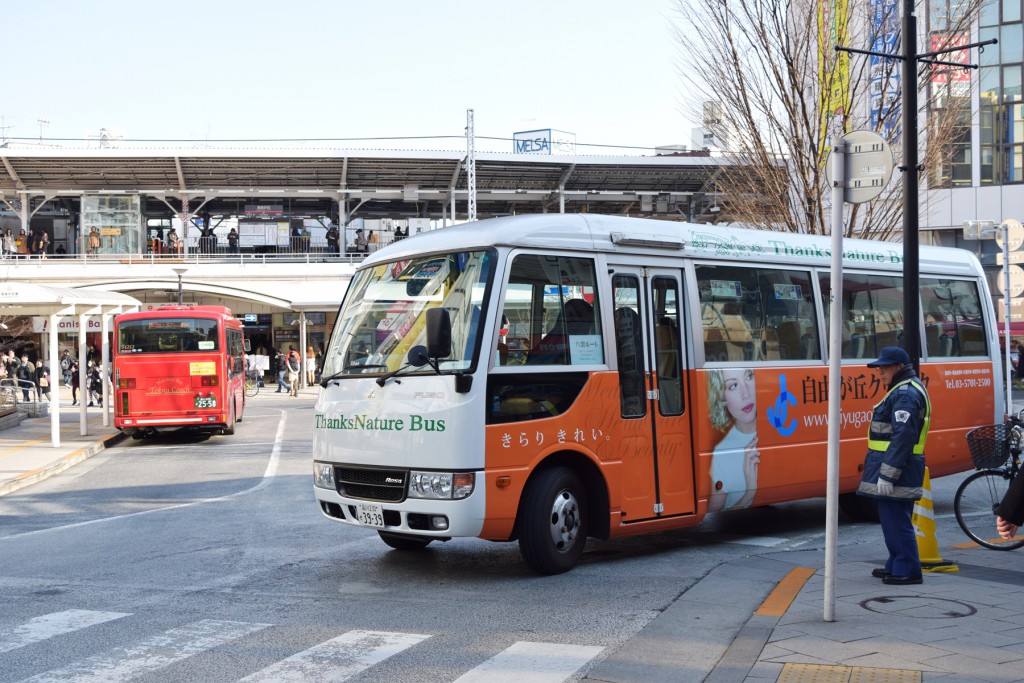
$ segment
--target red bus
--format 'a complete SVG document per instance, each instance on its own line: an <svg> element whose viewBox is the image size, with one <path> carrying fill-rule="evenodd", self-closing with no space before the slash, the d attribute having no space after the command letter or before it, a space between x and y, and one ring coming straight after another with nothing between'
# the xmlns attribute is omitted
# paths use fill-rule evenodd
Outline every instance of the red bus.
<svg viewBox="0 0 1024 683"><path fill-rule="evenodd" d="M113 363L115 426L127 435L140 439L152 434L183 430L206 432L210 434L233 434L235 423L242 420L246 400L244 388L245 372L245 343L242 323L234 317L228 308L221 306L188 306L166 305L150 311L118 315L114 322L115 352Z"/></svg>

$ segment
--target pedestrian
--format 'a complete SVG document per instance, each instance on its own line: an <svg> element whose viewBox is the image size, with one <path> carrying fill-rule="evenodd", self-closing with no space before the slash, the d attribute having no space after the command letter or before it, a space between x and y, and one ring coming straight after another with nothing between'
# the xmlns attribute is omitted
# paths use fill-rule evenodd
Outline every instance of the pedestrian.
<svg viewBox="0 0 1024 683"><path fill-rule="evenodd" d="M229 232L227 237L229 248L229 253L235 254L239 253L239 246L238 248L239 237L238 233L235 227L232 227Z"/></svg>
<svg viewBox="0 0 1024 683"><path fill-rule="evenodd" d="M60 359L60 366L62 375L63 385L68 386L71 380L71 371L73 360L68 349L65 349Z"/></svg>
<svg viewBox="0 0 1024 683"><path fill-rule="evenodd" d="M27 354L23 354L15 372L15 377L23 393L23 399L26 403L31 400L31 394L36 393L37 389L35 381L35 365L29 361Z"/></svg>
<svg viewBox="0 0 1024 683"><path fill-rule="evenodd" d="M93 226L88 236L88 254L97 254L101 245L100 234L97 228Z"/></svg>
<svg viewBox="0 0 1024 683"><path fill-rule="evenodd" d="M1016 376L1018 380L1024 380L1024 343L1018 343L1017 350L1017 357Z"/></svg>
<svg viewBox="0 0 1024 683"><path fill-rule="evenodd" d="M393 241L397 242L404 238L407 235L402 230L401 226L396 226L394 232Z"/></svg>
<svg viewBox="0 0 1024 683"><path fill-rule="evenodd" d="M301 366L301 360L295 347L290 345L288 354L287 354L285 363L287 372L287 380L290 385L290 395L297 398L299 385Z"/></svg>
<svg viewBox="0 0 1024 683"><path fill-rule="evenodd" d="M47 401L51 401L50 383L51 385L50 368L48 364L40 359L36 369L36 380L38 389L40 396L40 400L44 399Z"/></svg>
<svg viewBox="0 0 1024 683"><path fill-rule="evenodd" d="M368 243L361 228L356 230L355 235L355 250L359 253L366 253L368 249Z"/></svg>
<svg viewBox="0 0 1024 683"><path fill-rule="evenodd" d="M306 375L306 386L311 386L315 384L316 380L317 354L312 345L307 347L306 354L306 363L305 367Z"/></svg>
<svg viewBox="0 0 1024 683"><path fill-rule="evenodd" d="M332 225L326 232L326 236L328 247L328 253L331 255L337 255L339 250L339 232L336 226Z"/></svg>
<svg viewBox="0 0 1024 683"><path fill-rule="evenodd" d="M374 230L370 230L368 234L367 243L368 241L367 251L372 250L376 251L378 247L378 243L379 239L377 235Z"/></svg>
<svg viewBox="0 0 1024 683"><path fill-rule="evenodd" d="M922 584L922 572L912 514L915 501L922 496L925 467L924 447L931 419L931 406L926 389L919 379L906 351L898 347L884 347L876 360L868 363L868 367L875 368L888 391L875 407L869 427L868 448L862 478L856 493L876 499L883 535L889 555L884 568L872 569L872 575L891 585Z"/></svg>
<svg viewBox="0 0 1024 683"><path fill-rule="evenodd" d="M71 377L71 385L73 402L72 405L74 406L79 404L78 394L80 386L79 369L79 365L77 361L73 361L71 367L72 372Z"/></svg>
<svg viewBox="0 0 1024 683"><path fill-rule="evenodd" d="M286 365L286 355L282 352L279 351L274 358L275 365L277 369L278 386L275 393L281 393L282 389L287 393L291 393L291 387L286 381L286 374L287 370Z"/></svg>
<svg viewBox="0 0 1024 683"><path fill-rule="evenodd" d="M167 238L168 242L169 250L171 254L179 255L181 252L181 242L175 228L172 228L168 234Z"/></svg>
<svg viewBox="0 0 1024 683"><path fill-rule="evenodd" d="M87 376L89 400L88 407L92 407L95 403L102 408L103 390L103 381L101 369L99 365L90 362L89 369Z"/></svg>

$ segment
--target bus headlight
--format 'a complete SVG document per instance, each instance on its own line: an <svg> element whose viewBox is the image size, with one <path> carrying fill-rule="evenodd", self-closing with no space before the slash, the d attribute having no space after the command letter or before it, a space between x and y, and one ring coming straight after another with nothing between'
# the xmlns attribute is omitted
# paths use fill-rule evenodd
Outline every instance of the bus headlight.
<svg viewBox="0 0 1024 683"><path fill-rule="evenodd" d="M408 498L433 499L462 499L467 497L473 492L475 477L474 473L461 473L413 471L410 474Z"/></svg>
<svg viewBox="0 0 1024 683"><path fill-rule="evenodd" d="M314 483L316 487L331 489L336 489L334 474L334 466L328 463L314 462Z"/></svg>

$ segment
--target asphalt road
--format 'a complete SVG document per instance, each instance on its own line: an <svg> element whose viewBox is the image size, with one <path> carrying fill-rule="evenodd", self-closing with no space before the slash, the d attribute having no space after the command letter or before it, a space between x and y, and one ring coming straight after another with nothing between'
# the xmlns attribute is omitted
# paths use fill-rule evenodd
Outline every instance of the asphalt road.
<svg viewBox="0 0 1024 683"><path fill-rule="evenodd" d="M822 499L719 515L697 528L606 542L591 541L579 567L561 576L537 577L522 563L516 545L461 538L413 553L390 550L372 532L329 521L320 515L312 496L310 448L312 401L264 393L253 399L235 435L204 440L175 438L127 441L55 477L0 500L0 681L136 680L141 681L329 680L430 682L515 680L519 683L576 680L629 639L718 564L743 556L823 546L825 505ZM881 543L875 526L843 520L839 543ZM955 479L935 481L936 513L947 514Z"/></svg>

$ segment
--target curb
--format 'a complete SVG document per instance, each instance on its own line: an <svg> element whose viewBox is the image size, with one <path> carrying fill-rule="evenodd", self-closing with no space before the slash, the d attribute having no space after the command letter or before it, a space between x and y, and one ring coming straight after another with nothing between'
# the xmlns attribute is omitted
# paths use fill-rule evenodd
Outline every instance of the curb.
<svg viewBox="0 0 1024 683"><path fill-rule="evenodd" d="M65 470L91 457L126 438L125 433L117 432L102 439L86 447L76 450L45 466L24 473L0 485L0 496L4 496L20 489L36 483Z"/></svg>

